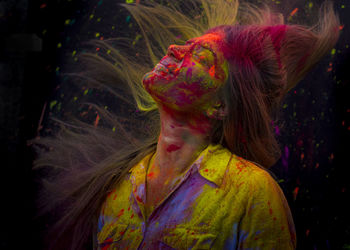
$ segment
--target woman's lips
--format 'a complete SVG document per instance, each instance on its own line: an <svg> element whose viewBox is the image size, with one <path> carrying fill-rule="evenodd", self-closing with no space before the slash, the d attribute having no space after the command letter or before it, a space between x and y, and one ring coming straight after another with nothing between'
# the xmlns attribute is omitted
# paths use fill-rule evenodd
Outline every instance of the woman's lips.
<svg viewBox="0 0 350 250"><path fill-rule="evenodd" d="M164 56L160 61L153 69L153 72L157 75L164 77L171 77L169 78L175 77L178 67L178 63L180 62L175 61L174 58L173 58L169 56Z"/></svg>

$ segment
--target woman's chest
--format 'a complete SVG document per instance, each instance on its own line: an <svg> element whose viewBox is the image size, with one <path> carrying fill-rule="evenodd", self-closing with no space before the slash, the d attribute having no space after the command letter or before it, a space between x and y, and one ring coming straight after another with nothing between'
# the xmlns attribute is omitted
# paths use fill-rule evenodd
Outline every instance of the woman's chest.
<svg viewBox="0 0 350 250"><path fill-rule="evenodd" d="M231 195L202 178L191 178L184 182L161 204L157 207L149 217L145 216L144 211L147 204L133 195L132 186L129 186L129 196L127 200L124 195L116 193L114 198L113 193L107 202L104 217L105 224L100 227L99 242L101 247L109 245L117 249L125 247L147 249L159 249L168 247L178 249L190 248L199 249L208 249L212 246L213 242L220 242L217 238L224 238L224 235L228 235L232 227L234 220L238 222L243 213L240 203ZM157 192L155 185L153 189L149 189L149 192ZM126 188L119 190L125 192Z"/></svg>
<svg viewBox="0 0 350 250"><path fill-rule="evenodd" d="M147 178L146 183L146 196L145 205L147 213L147 219L155 209L163 203L164 203L167 198L176 190L184 177L182 176L174 176L172 177L168 175L166 176L158 176L155 178Z"/></svg>

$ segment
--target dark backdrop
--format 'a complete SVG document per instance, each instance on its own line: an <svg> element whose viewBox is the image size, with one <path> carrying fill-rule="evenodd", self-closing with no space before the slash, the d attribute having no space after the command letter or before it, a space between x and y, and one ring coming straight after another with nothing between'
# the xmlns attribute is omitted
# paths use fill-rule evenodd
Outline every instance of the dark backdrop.
<svg viewBox="0 0 350 250"><path fill-rule="evenodd" d="M38 187L34 180L35 173L31 172L31 165L35 155L27 144L27 140L38 136L40 132L50 130L48 119L51 115L64 116L69 110L64 108L69 104L70 109L77 104L90 92L86 89L79 92L70 91L61 73L68 65L76 60L76 54L84 50L83 42L92 39L103 39L124 35L137 39L138 35L134 22L125 11L119 8L115 3L122 2L132 3L132 0L117 1L97 0L0 0L0 150L2 154L1 171L1 204L2 212L0 242L0 249L41 249L41 232L45 227L45 219L34 219L36 208L34 200ZM347 170L349 164L346 159L349 152L350 114L349 96L349 52L350 6L347 0L335 1L335 7L339 14L343 25L340 39L336 47L319 64L286 98L282 111L283 126L276 127L276 134L279 139L283 153L282 157L272 169L277 176L290 205L296 225L298 244L298 249L350 249L349 204L349 190ZM293 4L288 0L290 12L297 8L300 13L312 8L311 1Z"/></svg>

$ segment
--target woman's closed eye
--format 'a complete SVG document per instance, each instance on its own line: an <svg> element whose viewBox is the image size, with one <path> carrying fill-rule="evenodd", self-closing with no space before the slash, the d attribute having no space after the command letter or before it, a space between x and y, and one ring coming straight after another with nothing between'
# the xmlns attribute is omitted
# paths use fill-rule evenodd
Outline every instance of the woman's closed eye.
<svg viewBox="0 0 350 250"><path fill-rule="evenodd" d="M202 47L198 47L193 50L192 55L193 59L203 65L209 67L211 67L214 63L215 58L213 52L206 48Z"/></svg>

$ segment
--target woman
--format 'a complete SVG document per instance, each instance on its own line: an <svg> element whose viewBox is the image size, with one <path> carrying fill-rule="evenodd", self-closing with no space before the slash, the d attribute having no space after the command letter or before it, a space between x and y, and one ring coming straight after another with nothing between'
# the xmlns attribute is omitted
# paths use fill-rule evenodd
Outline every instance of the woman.
<svg viewBox="0 0 350 250"><path fill-rule="evenodd" d="M37 165L53 165L64 166L68 161L61 154L69 151L70 168L59 175L53 183L58 183L64 192L53 196L64 214L56 224L54 232L57 240L50 243L52 248L76 249L83 248L92 233L96 249L244 249L248 248L277 249L295 249L296 237L292 216L282 191L266 169L274 164L279 156L279 149L272 130L271 122L275 120L282 99L303 77L337 42L339 22L333 11L331 3L325 4L318 26L313 28L297 25L284 25L282 15L273 14L267 7L259 9L251 5L245 5L238 12L238 2L221 0L203 0L191 7L193 19L182 14L179 8L173 5L166 7L157 4L126 6L139 24L147 46L150 57L154 62L165 44L179 36L186 41L183 45L169 45L167 52L154 69L142 77L142 86L136 81L141 79L140 73L147 72L140 63L143 57L137 53L135 61L103 43L115 60L112 64L100 57L89 55L100 62L105 74L127 83L139 109L155 116L149 116L148 133L133 130L142 138L138 141L125 131L128 141L121 134L109 140L107 131L83 124L84 133L68 131L54 139L44 139L43 144L54 149L38 160ZM97 107L98 111L118 126L118 120Z"/></svg>

